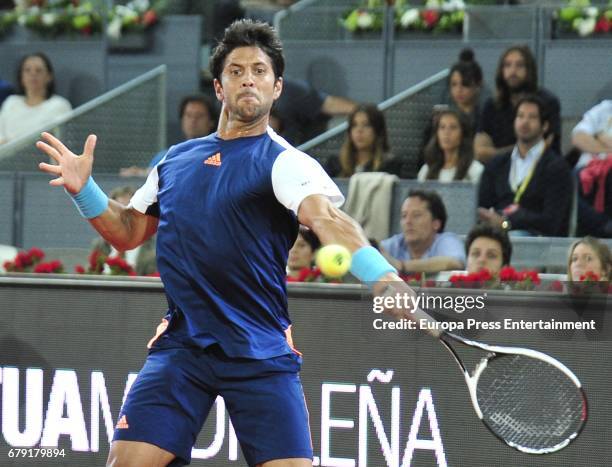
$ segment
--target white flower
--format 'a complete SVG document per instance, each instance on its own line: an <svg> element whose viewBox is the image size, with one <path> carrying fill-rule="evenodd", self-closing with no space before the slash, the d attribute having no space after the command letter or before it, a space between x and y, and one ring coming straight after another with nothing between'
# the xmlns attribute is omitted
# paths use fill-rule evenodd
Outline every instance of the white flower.
<svg viewBox="0 0 612 467"><path fill-rule="evenodd" d="M44 25L47 26L51 26L55 24L56 20L56 14L52 13L48 12L50 13L45 13L41 16L41 20Z"/></svg>
<svg viewBox="0 0 612 467"><path fill-rule="evenodd" d="M24 25L25 27L27 19L26 15L22 15L24 14L20 15L19 16L17 20L18 24L23 27Z"/></svg>
<svg viewBox="0 0 612 467"><path fill-rule="evenodd" d="M112 39L119 39L121 36L122 20L117 16L116 15L108 25L107 28L107 36Z"/></svg>
<svg viewBox="0 0 612 467"><path fill-rule="evenodd" d="M587 36L593 33L596 25L596 19L591 17L584 19L580 19L576 21L578 34L583 37Z"/></svg>
<svg viewBox="0 0 612 467"><path fill-rule="evenodd" d="M452 12L450 11L460 10L464 10L465 8L465 4L463 0L445 0L441 7L443 11Z"/></svg>
<svg viewBox="0 0 612 467"><path fill-rule="evenodd" d="M135 1L129 3L133 4L133 5L136 10L144 12L145 11L149 9L150 5L150 4L149 0L133 0Z"/></svg>
<svg viewBox="0 0 612 467"><path fill-rule="evenodd" d="M585 11L586 15L590 18L595 18L598 16L599 12L598 8L594 6L591 6L585 9Z"/></svg>
<svg viewBox="0 0 612 467"><path fill-rule="evenodd" d="M444 0L427 0L425 6L427 8L436 9L442 7Z"/></svg>
<svg viewBox="0 0 612 467"><path fill-rule="evenodd" d="M411 8L413 9L406 10L402 15L400 19L400 23L403 28L407 28L411 25L415 23L419 18L419 10L416 8Z"/></svg>
<svg viewBox="0 0 612 467"><path fill-rule="evenodd" d="M373 15L368 12L360 12L357 18L357 24L358 28L363 29L367 29L371 27L373 25L374 19Z"/></svg>

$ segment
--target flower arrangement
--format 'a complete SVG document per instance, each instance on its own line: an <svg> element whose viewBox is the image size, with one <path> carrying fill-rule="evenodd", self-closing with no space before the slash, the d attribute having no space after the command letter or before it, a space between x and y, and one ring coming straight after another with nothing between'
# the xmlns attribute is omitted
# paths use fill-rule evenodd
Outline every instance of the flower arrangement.
<svg viewBox="0 0 612 467"><path fill-rule="evenodd" d="M442 32L462 32L465 6L464 0L428 0L424 7L418 7L410 6L406 0L396 0L394 5L395 15L395 28L400 31L421 31L437 33ZM341 20L341 25L350 32L374 31L382 30L384 20L383 15L384 0L368 0L366 4L346 13Z"/></svg>
<svg viewBox="0 0 612 467"><path fill-rule="evenodd" d="M590 4L590 0L569 0L566 6L555 11L553 17L557 24L560 32L577 34L581 37L588 37L594 35L604 35L612 33L612 0L609 1L607 7L599 8Z"/></svg>
<svg viewBox="0 0 612 467"><path fill-rule="evenodd" d="M158 1L153 4L148 0L133 0L124 5L114 5L109 14L108 20L108 24L106 32L108 37L115 40L119 39L124 33L141 32L147 30L159 21L160 13L166 5L165 1Z"/></svg>
<svg viewBox="0 0 612 467"><path fill-rule="evenodd" d="M45 263L42 262L46 254L39 248L34 247L29 250L18 252L15 258L11 261L7 261L3 263L4 269L8 272L14 272L55 273L63 273L63 265L60 260L55 260Z"/></svg>
<svg viewBox="0 0 612 467"><path fill-rule="evenodd" d="M532 290L541 283L540 277L536 271L529 270L519 271L510 266L506 266L501 269L498 275L493 275L486 268L474 273L462 274L455 274L448 279L453 287L466 288L495 288L519 290Z"/></svg>
<svg viewBox="0 0 612 467"><path fill-rule="evenodd" d="M57 36L63 34L81 35L86 36L101 32L102 26L102 16L99 11L95 9L92 1L66 0L35 0L30 2L20 1L16 3L14 14L19 25L45 36Z"/></svg>
<svg viewBox="0 0 612 467"><path fill-rule="evenodd" d="M75 268L75 273L80 274L104 274L107 266L108 266L110 275L129 276L136 276L137 274L131 265L123 258L116 256L112 257L105 254L102 251L94 249L90 254L88 261L88 269L86 269L81 265L77 265Z"/></svg>
<svg viewBox="0 0 612 467"><path fill-rule="evenodd" d="M286 278L287 283L304 282L331 283L342 283L342 279L334 279L328 278L323 275L321 271L318 267L312 268L305 267L301 269L296 277L288 276Z"/></svg>

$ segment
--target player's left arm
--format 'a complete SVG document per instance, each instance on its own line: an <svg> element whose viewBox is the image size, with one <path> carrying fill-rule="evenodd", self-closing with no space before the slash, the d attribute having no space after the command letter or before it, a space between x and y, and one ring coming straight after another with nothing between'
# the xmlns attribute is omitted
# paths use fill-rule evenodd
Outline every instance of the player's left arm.
<svg viewBox="0 0 612 467"><path fill-rule="evenodd" d="M298 219L300 223L310 228L317 236L323 245L338 244L345 246L353 254L353 263L350 271L359 279L371 285L375 295L383 294L390 282L394 284L394 288L398 284L404 284L394 269L380 253L371 247L360 225L353 219L332 204L328 197L316 193L305 198L300 204L298 211ZM407 284L402 292L413 293Z"/></svg>

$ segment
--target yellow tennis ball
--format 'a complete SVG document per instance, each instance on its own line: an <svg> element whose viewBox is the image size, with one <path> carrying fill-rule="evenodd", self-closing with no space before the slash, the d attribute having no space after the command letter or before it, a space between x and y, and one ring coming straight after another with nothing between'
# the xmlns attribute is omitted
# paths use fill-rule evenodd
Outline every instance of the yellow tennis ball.
<svg viewBox="0 0 612 467"><path fill-rule="evenodd" d="M341 245L333 244L320 248L316 256L316 264L324 275L333 278L338 278L344 276L350 268L351 264L351 254L347 248Z"/></svg>

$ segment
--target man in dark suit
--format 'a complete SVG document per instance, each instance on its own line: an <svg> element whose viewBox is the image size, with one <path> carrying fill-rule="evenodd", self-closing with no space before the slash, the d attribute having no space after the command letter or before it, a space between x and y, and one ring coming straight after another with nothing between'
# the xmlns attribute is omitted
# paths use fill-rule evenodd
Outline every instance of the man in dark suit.
<svg viewBox="0 0 612 467"><path fill-rule="evenodd" d="M514 129L517 142L512 151L494 157L485 167L479 187L479 218L511 231L511 235L527 235L566 236L568 232L569 217L573 188L573 183L570 171L563 158L546 145L544 138L549 126L549 118L545 104L539 96L532 95L521 98L517 104L514 122Z"/></svg>

